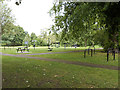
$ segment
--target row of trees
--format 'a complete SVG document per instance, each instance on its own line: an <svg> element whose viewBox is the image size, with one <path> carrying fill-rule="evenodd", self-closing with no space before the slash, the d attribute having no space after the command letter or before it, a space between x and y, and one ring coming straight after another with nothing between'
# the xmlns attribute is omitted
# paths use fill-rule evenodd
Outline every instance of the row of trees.
<svg viewBox="0 0 120 90"><path fill-rule="evenodd" d="M10 23L7 29L7 26L5 27L3 31L4 31L2 34L2 39L1 43L2 41L2 45L13 46L20 46L24 45L25 46L26 45L25 42L28 42L29 47L30 46L35 44L37 46L47 46L48 42L47 44L48 41L48 38L51 38L51 43L56 41L56 36L51 34L47 34L47 31L41 31L41 34L38 36L37 37L35 33L31 33L29 36L29 34L26 30L25 32L24 29L22 27L14 25L15 24L11 24L10 26Z"/></svg>
<svg viewBox="0 0 120 90"><path fill-rule="evenodd" d="M12 11L3 0L3 1L0 2L0 27L1 27L0 32L0 36L2 39L0 42L1 45L5 45L9 46L7 45L14 46L18 46L25 45L25 41L26 43L27 41L29 46L34 44L34 40L35 42L36 40L35 44L38 46L46 46L47 44L48 37L49 38L51 38L51 42L55 42L56 38L56 36L54 35L51 34L53 33L47 34L47 30L41 30L41 32L39 36L35 36L37 35L35 33L31 33L31 35L27 34L29 33L27 32L21 27L19 25L17 26L13 23L15 23L15 19L13 15L12 17L11 11Z"/></svg>
<svg viewBox="0 0 120 90"><path fill-rule="evenodd" d="M38 46L47 46L48 44L48 38L50 38L50 43L52 43L56 42L56 36L52 34L47 34L47 31L42 30L44 31L42 31L41 29L41 34L38 36L37 37L35 33L31 33L31 35L27 34L24 39L22 45L25 45L26 40L27 41L29 46L32 45L36 44L34 45Z"/></svg>
<svg viewBox="0 0 120 90"><path fill-rule="evenodd" d="M117 48L118 44L120 47L120 11L119 13L120 7L120 2L92 2L94 3L86 2L72 2L68 1L70 2L59 2L54 3L53 7L50 11L50 15L54 17L55 26L54 24L51 29L53 30L56 35L60 33L58 32L61 32L61 41L64 40L69 42L73 41L75 42L84 44L85 46L87 45L94 44L98 44L104 47L105 51L106 50L109 48Z"/></svg>
<svg viewBox="0 0 120 90"><path fill-rule="evenodd" d="M36 40L36 45L47 45L47 42L48 38L51 38L51 43L53 43L57 41L61 41L59 42L64 43L78 44L82 46L84 45L85 46L95 44L103 46L106 51L109 48L117 48L117 46L120 46L120 11L119 13L120 7L120 2L112 2L100 3L94 2L96 3L80 2L72 2L68 1L70 2L60 2L54 3L53 7L50 11L50 15L54 17L55 24L49 29L49 34L47 34L47 31L42 31L40 35L38 36L35 35L35 33L33 33L30 35L26 32L24 31L22 27L14 25L15 18L12 16L11 15L11 9L7 7L7 5L2 2L3 3L0 2L1 15L0 17L1 19L0 24L2 29L1 30L0 35L2 31L2 42L5 43L12 45L22 45L26 44L23 42L28 41L29 45L33 45L34 44L33 40ZM53 34L51 33L52 31L53 33Z"/></svg>
<svg viewBox="0 0 120 90"><path fill-rule="evenodd" d="M2 39L0 42L1 42L1 45L22 45L22 43L24 39L26 34L22 27L14 25L15 19L13 15L12 17L11 11L12 11L7 5L4 1L5 0L2 0L0 3L0 24L1 28L0 31L0 35Z"/></svg>

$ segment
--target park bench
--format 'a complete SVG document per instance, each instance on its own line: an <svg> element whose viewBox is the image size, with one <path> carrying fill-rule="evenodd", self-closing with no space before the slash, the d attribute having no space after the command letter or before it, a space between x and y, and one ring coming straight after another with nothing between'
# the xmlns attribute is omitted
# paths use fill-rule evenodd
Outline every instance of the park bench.
<svg viewBox="0 0 120 90"><path fill-rule="evenodd" d="M48 51L52 51L53 48L48 48Z"/></svg>
<svg viewBox="0 0 120 90"><path fill-rule="evenodd" d="M23 54L23 50L24 52L25 50L29 52L29 51L28 47L18 47L16 50L18 51L16 52L21 51Z"/></svg>

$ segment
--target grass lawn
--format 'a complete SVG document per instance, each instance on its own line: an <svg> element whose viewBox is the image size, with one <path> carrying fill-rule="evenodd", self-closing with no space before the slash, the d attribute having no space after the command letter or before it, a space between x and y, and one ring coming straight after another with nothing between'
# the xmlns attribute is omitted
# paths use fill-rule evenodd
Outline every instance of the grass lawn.
<svg viewBox="0 0 120 90"><path fill-rule="evenodd" d="M47 61L41 60L31 59L19 57L3 56L2 57L2 76L3 88L117 88L118 86L118 71L116 70L112 70L99 68L95 68L84 66L68 64L51 61ZM70 53L51 54L43 55L30 55L31 58L31 56L36 57L40 57L57 59L73 61L88 62L88 63L101 64L107 65L118 66L118 60L117 57L115 61L113 61L111 55L109 62L106 62L106 53L102 53L98 52L92 57L91 57L87 55L85 59L83 56L83 52L72 52ZM60 52L73 51L85 49L84 47L80 48L76 48L78 49L72 48L66 48L68 49L60 48L54 48L52 52ZM35 53L46 53L51 51L47 51L47 47L42 48L38 47L34 50L34 49L30 47L30 54ZM16 53L16 47L11 49L9 48L1 51L4 53L11 54L22 54L20 53Z"/></svg>
<svg viewBox="0 0 120 90"><path fill-rule="evenodd" d="M111 55L109 56L109 60L107 63L107 54L106 53L96 52L96 54L93 54L92 58L91 56L87 54L85 59L84 56L84 52L74 52L72 53L67 53L55 54L51 54L37 55L32 55L30 56L37 57L42 57L47 58L58 59L72 61L89 62L88 63L98 64L107 65L118 66L118 54L116 54L116 58L117 59L113 60L113 56Z"/></svg>
<svg viewBox="0 0 120 90"><path fill-rule="evenodd" d="M48 47L41 48L37 48L34 50L35 49L31 47L30 49L29 47L30 51L29 53L31 54L34 53L41 53L54 52L64 52L74 50L80 50L78 47L77 49L71 48L67 49L61 48L53 48L53 51L48 51ZM3 48L2 51L3 53L12 54L27 54L25 53L17 53L16 50L18 48L11 48L13 49L8 48L4 50Z"/></svg>
<svg viewBox="0 0 120 90"><path fill-rule="evenodd" d="M64 49L64 47L57 48L53 47L53 51L48 51L48 47L37 47L36 46L35 51L33 47L29 47L30 51L29 53L41 53L54 52L60 52L73 51L81 50L88 49L89 45L88 47L77 47L76 50L73 46L72 48L70 47L66 47L66 49ZM2 46L0 49L2 48L2 52L4 53L11 54L25 54L23 53L16 53L16 51L17 47L12 48L14 47L6 47L5 51L3 47ZM96 46L94 47L99 48L100 48L102 47ZM20 46L19 45L19 47L20 47ZM21 47L22 47L22 46L21 45Z"/></svg>
<svg viewBox="0 0 120 90"><path fill-rule="evenodd" d="M42 88L81 88L114 88L118 87L118 71L116 70L112 70L97 68L86 67L82 66L67 64L55 62L49 61L36 60L32 59L23 58L6 56L2 56L2 66L3 84L3 88Z"/></svg>

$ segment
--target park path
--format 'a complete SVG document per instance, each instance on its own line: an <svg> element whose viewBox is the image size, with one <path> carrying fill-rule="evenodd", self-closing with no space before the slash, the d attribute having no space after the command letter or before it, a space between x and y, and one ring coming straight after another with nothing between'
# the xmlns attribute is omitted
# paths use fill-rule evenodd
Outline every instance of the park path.
<svg viewBox="0 0 120 90"><path fill-rule="evenodd" d="M60 52L52 52L44 53L40 53L28 54L24 54L25 55L37 55L50 54L55 54L66 53L79 52L84 52L84 50L75 50L77 51L72 51ZM97 48L99 49L95 49L97 50L101 50L103 48ZM19 54L19 55L23 55L23 54Z"/></svg>
<svg viewBox="0 0 120 90"><path fill-rule="evenodd" d="M21 55L37 55L50 54L56 54L65 53L78 52L83 52L85 50L79 50L75 51L71 51L61 52L52 52L44 53L40 53L28 54L18 54Z"/></svg>
<svg viewBox="0 0 120 90"><path fill-rule="evenodd" d="M73 61L69 61L57 59L44 58L38 57L32 57L24 55L18 55L8 54L0 53L0 55L10 56L19 57L28 58L40 60L50 61L54 61L68 64L72 64L77 65L84 66L97 68L101 68L113 70L120 70L120 67L116 66L112 66L104 65L95 64L83 62Z"/></svg>

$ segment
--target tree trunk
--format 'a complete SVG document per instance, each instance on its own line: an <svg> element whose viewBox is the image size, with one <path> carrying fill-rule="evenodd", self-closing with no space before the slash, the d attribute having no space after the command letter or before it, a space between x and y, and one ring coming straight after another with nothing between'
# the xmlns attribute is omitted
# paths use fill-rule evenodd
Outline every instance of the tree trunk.
<svg viewBox="0 0 120 90"><path fill-rule="evenodd" d="M87 47L87 39L85 39L85 47Z"/></svg>

